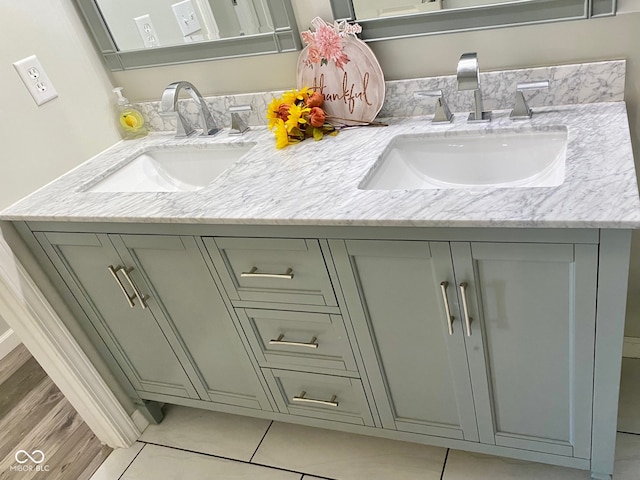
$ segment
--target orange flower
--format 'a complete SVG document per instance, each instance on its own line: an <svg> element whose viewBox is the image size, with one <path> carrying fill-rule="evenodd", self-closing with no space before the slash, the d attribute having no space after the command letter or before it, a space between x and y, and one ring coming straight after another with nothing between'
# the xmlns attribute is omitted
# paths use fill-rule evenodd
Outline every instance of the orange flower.
<svg viewBox="0 0 640 480"><path fill-rule="evenodd" d="M286 122L288 120L289 116L289 112L291 105L282 103L284 104L279 104L278 113L278 117L284 121Z"/></svg>
<svg viewBox="0 0 640 480"><path fill-rule="evenodd" d="M316 107L321 107L323 103L324 99L324 97L321 93L316 91L312 93L309 97L307 101L307 106L311 108Z"/></svg>
<svg viewBox="0 0 640 480"><path fill-rule="evenodd" d="M326 119L325 113L321 108L317 107L312 107L310 114L310 124L314 127L319 128L323 126L325 122L325 117Z"/></svg>

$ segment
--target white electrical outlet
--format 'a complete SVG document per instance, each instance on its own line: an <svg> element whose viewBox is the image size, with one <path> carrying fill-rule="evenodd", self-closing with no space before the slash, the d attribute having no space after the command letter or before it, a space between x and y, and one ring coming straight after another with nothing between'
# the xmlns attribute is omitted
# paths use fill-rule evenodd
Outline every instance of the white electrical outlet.
<svg viewBox="0 0 640 480"><path fill-rule="evenodd" d="M172 8L179 26L184 36L188 36L200 30L201 26L193 4L191 0L186 0L172 5Z"/></svg>
<svg viewBox="0 0 640 480"><path fill-rule="evenodd" d="M160 43L153 24L151 21L150 16L146 14L133 19L137 27L145 48L149 48L156 47L160 45Z"/></svg>
<svg viewBox="0 0 640 480"><path fill-rule="evenodd" d="M39 106L58 97L58 94L36 56L33 55L13 63L15 68L37 105Z"/></svg>

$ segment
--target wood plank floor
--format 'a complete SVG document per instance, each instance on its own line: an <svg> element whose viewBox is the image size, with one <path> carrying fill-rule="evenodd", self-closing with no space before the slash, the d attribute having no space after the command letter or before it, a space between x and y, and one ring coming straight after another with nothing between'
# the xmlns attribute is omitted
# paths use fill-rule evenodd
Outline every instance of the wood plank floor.
<svg viewBox="0 0 640 480"><path fill-rule="evenodd" d="M0 480L18 479L23 480L88 480L112 450L102 445L22 344L0 361ZM27 457L25 451L38 462L44 454L44 461L38 464Z"/></svg>

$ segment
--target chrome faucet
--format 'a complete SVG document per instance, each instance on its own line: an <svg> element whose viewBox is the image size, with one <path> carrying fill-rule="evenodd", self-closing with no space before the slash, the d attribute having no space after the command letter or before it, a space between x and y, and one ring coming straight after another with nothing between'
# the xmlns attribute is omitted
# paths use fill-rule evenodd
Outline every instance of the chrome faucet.
<svg viewBox="0 0 640 480"><path fill-rule="evenodd" d="M451 123L453 120L453 116L445 100L443 92L440 88L440 90L420 91L415 92L414 96L419 98L422 97L429 97L436 98L436 106L434 116L431 123Z"/></svg>
<svg viewBox="0 0 640 480"><path fill-rule="evenodd" d="M200 109L200 125L202 129L201 136L212 136L220 130L216 125L211 113L204 99L194 85L186 81L180 81L169 84L165 89L162 95L160 109L160 114L164 116L178 116L176 137L185 137L191 135L196 131L182 112L177 108L178 98L180 93L183 89L189 93Z"/></svg>
<svg viewBox="0 0 640 480"><path fill-rule="evenodd" d="M250 105L238 105L229 107L229 111L231 115L231 126L230 130L229 135L241 135L250 129L247 120L245 116L246 112L251 112L252 109Z"/></svg>
<svg viewBox="0 0 640 480"><path fill-rule="evenodd" d="M461 56L457 68L457 73L458 91L465 91L470 90L474 91L474 111L469 114L468 122L491 122L491 111L483 111L483 105L482 94L480 89L479 74L479 69L477 53L473 53L466 53Z"/></svg>
<svg viewBox="0 0 640 480"><path fill-rule="evenodd" d="M518 83L516 89L516 94L514 107L509 117L514 120L529 119L532 117L533 113L527 102L526 98L524 96L524 91L534 90L549 89L550 84L549 80L540 80L542 81L537 81Z"/></svg>

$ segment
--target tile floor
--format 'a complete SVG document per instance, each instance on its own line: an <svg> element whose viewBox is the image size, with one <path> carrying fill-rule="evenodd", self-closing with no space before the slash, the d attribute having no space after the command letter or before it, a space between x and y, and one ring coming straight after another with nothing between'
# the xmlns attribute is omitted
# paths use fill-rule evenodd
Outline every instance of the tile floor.
<svg viewBox="0 0 640 480"><path fill-rule="evenodd" d="M114 451L90 480L180 480L185 478L219 480L392 480L589 480L589 472L528 462L358 435L168 405L164 421L147 429L139 441L131 449ZM614 480L640 480L640 359L625 359L623 363L623 385L621 391L619 431L618 437Z"/></svg>

